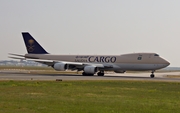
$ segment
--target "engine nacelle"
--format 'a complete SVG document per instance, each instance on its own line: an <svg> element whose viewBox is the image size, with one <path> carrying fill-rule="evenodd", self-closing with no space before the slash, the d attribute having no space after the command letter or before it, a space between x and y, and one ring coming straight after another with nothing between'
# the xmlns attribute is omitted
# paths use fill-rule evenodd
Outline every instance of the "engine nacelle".
<svg viewBox="0 0 180 113"><path fill-rule="evenodd" d="M63 63L55 63L53 67L56 71L65 71L67 68L67 64Z"/></svg>
<svg viewBox="0 0 180 113"><path fill-rule="evenodd" d="M93 66L85 66L84 68L84 72L87 74L95 74L97 71L97 67Z"/></svg>
<svg viewBox="0 0 180 113"><path fill-rule="evenodd" d="M123 70L117 70L113 72L117 73L125 73L127 71Z"/></svg>

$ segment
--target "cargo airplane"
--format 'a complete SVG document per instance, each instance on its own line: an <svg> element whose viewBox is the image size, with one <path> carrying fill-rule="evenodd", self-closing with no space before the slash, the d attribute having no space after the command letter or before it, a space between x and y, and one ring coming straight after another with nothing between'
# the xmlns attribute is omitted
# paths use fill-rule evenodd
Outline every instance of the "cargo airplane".
<svg viewBox="0 0 180 113"><path fill-rule="evenodd" d="M154 53L134 53L118 55L57 55L49 54L32 36L27 32L22 32L22 34L25 44L28 53L24 55L12 54L11 54L10 58L19 59L32 60L36 62L42 63L52 67L53 68L58 71L72 70L83 71L82 75L87 76L92 76L97 73L98 76L104 76L104 71L113 71L117 73L123 73L127 71L151 71L150 77L152 78L156 75L154 75L155 70L156 70L167 67L170 63L166 60L159 56L158 54Z"/></svg>

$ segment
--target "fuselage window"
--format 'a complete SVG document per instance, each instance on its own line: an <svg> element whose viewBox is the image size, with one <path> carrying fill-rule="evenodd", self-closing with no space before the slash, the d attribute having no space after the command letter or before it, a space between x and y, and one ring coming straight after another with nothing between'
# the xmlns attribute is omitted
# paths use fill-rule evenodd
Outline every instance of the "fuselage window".
<svg viewBox="0 0 180 113"><path fill-rule="evenodd" d="M136 58L139 60L140 60L143 58L141 57Z"/></svg>
<svg viewBox="0 0 180 113"><path fill-rule="evenodd" d="M157 54L153 55L156 56L160 56Z"/></svg>

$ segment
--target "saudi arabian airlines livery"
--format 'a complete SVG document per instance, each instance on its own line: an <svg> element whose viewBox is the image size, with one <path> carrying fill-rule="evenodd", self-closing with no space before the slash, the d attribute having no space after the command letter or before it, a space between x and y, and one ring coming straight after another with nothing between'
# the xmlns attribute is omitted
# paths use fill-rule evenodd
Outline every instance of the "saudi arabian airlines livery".
<svg viewBox="0 0 180 113"><path fill-rule="evenodd" d="M87 76L93 75L97 73L98 76L104 76L104 71L113 71L117 73L123 73L127 71L151 71L151 73L150 77L154 77L154 71L168 66L170 63L155 53L134 53L119 55L57 55L49 54L32 36L27 32L23 32L22 34L28 54L23 55L13 54L9 54L14 56L16 57L11 57L9 58L19 59L32 60L36 62L42 63L52 67L53 68L58 71L72 70L83 71L82 75Z"/></svg>

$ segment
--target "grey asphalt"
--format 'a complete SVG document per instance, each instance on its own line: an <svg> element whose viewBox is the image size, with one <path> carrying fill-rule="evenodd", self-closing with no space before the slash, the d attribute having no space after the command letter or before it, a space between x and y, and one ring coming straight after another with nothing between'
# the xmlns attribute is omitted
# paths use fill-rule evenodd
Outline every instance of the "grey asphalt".
<svg viewBox="0 0 180 113"><path fill-rule="evenodd" d="M107 74L104 76L84 76L80 75L64 74L33 74L21 72L1 71L0 74L0 80L55 80L60 80L64 81L65 80L139 80L156 81L167 81L176 82L180 82L180 77L174 78L170 78L166 76L169 75L180 75L180 72L164 73L155 73L155 78L150 78L150 73L133 73L117 74L111 73Z"/></svg>

